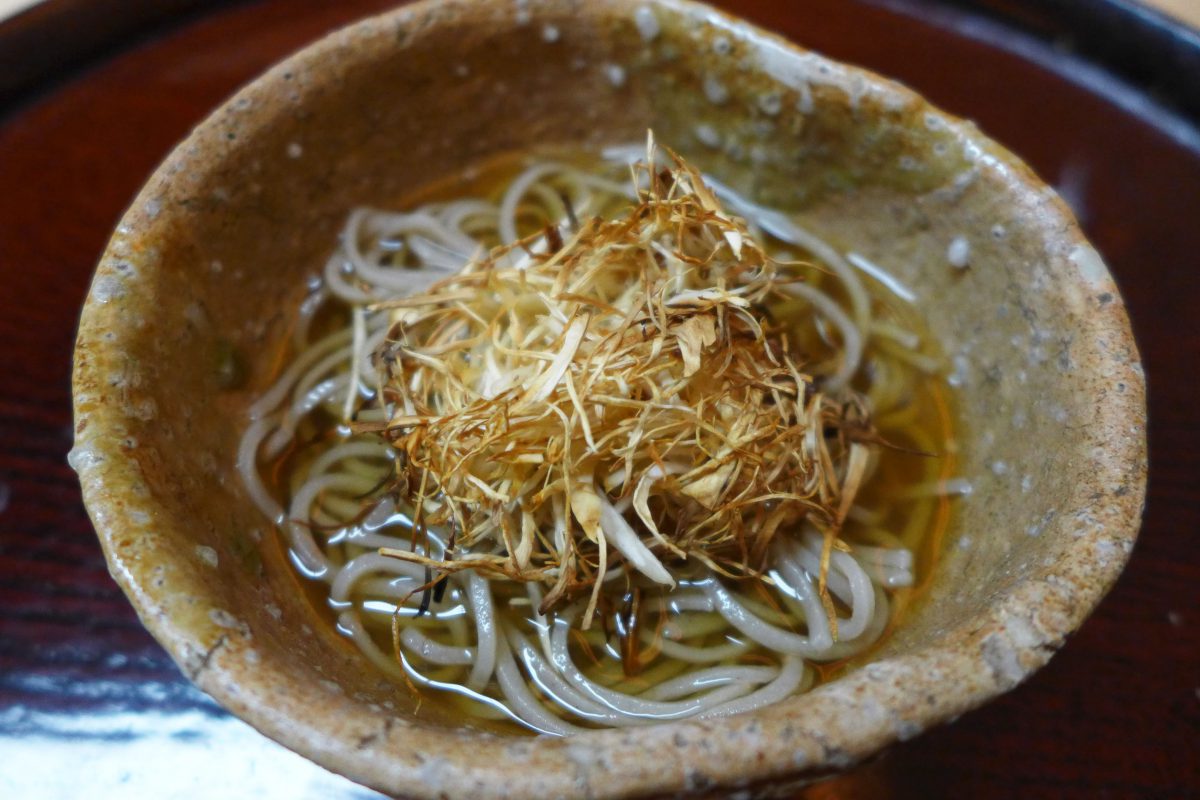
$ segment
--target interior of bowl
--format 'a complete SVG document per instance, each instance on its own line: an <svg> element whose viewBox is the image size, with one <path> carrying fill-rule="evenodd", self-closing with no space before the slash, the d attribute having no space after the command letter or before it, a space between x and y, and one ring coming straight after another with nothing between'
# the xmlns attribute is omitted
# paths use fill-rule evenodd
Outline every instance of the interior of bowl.
<svg viewBox="0 0 1200 800"><path fill-rule="evenodd" d="M160 168L122 221L98 270L81 323L75 368L76 447L72 457L113 572L150 628L193 680L258 729L330 768L387 791L412 795L631 795L775 781L837 768L985 701L1039 667L1098 601L1123 566L1136 534L1145 476L1144 391L1137 355L1117 289L1063 204L1011 155L902 87L803 51L699 5L616 1L605 3L422 3L343 30L272 70L217 111ZM964 435L958 470L972 485L946 537L942 567L925 600L868 666L769 709L723 720L591 733L565 740L507 738L463 730L431 708L415 716L412 695L384 678L318 613L273 529L244 493L234 465L248 405L267 384L308 278L324 262L349 209L364 204L387 206L410 190L489 157L539 143L606 145L643 141L647 128L709 173L758 201L792 213L832 241L885 267L917 295L931 332L951 359ZM968 267L953 266L947 250L966 241Z"/></svg>

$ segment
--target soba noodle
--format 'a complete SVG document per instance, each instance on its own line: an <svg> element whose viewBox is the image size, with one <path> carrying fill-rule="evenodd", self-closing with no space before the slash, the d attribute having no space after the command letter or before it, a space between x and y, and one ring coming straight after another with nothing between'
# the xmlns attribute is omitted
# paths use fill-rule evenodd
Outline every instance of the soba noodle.
<svg viewBox="0 0 1200 800"><path fill-rule="evenodd" d="M338 245L299 311L287 367L252 406L237 460L248 493L284 534L294 565L306 578L324 583L340 628L381 671L405 684L451 693L482 718L508 718L542 734L565 735L591 728L723 716L761 707L808 688L819 677L814 666L844 661L872 648L890 622L894 600L915 583L915 556L941 487L933 459L906 471L907 482L878 475L889 456L874 447L864 469L871 480L892 487L866 490L849 510L842 536L849 546L828 553L824 535L806 521L770 543L769 571L758 580L731 580L691 557L674 570L669 589L649 569L602 572L608 606L597 617L604 624L583 629L586 596L542 614L547 583L504 580L467 568L442 577L444 595L429 599L430 567L379 553L403 549L437 562L447 556L453 530L433 526L414 537L412 511L380 488L396 467L397 453L384 437L351 426L388 422L377 355L392 328L388 309L376 305L424 291L500 245L509 245L549 225L568 230L586 217L610 215L637 198L636 187L617 178L625 152L613 151L609 163L582 167L565 160L526 159L523 168L508 167L499 196L426 202L408 213L361 208L349 215ZM944 453L946 438L911 422L931 412L917 408L938 364L904 314L880 314L911 302L912 291L861 256L843 253L778 211L757 206L717 182L709 182L728 210L744 218L749 233L783 258L805 255L804 283L790 283L778 314L812 319L825 362L813 370L825 393L859 387L883 436L915 450ZM629 528L630 500L598 492L610 530ZM632 565L644 543L614 538L609 544ZM500 258L519 263L521 250L510 250ZM667 477L669 462L651 480ZM543 245L525 238L531 252ZM457 552L461 560L483 555Z"/></svg>

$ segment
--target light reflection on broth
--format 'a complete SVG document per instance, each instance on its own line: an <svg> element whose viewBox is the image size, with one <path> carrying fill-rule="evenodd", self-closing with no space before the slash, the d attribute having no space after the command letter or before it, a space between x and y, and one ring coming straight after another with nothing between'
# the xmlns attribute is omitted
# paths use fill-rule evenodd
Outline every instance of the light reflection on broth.
<svg viewBox="0 0 1200 800"><path fill-rule="evenodd" d="M451 529L431 530L429 551L412 527L413 508L388 499L396 467L394 451L376 433L351 433L344 419L387 421L372 398L379 393L368 358L389 334L387 311L368 311L371 303L425 289L427 272L441 279L461 267L465 241L473 258L503 242L497 212L514 183L529 183L508 223L524 238L584 212L610 219L631 201L603 187L628 179L628 168L585 153L560 152L502 157L405 198L395 207L418 210L421 220L394 213L357 211L322 280L303 306L273 386L255 403L239 460L249 491L266 515L280 522L310 596L402 691L419 690L424 702L446 704L471 725L492 730L554 733L726 713L770 703L832 677L870 653L911 607L932 574L951 509L942 488L955 469L953 417L940 358L914 307L871 278L830 268L803 230L788 242L786 217L756 218L755 207L720 189L729 213L745 216L749 232L770 255L804 278L805 294L777 293L761 310L765 321L785 329L791 351L816 375L818 388L843 366L845 337L810 295L818 293L844 313L867 321L863 352L848 388L865 398L879 442L869 448L862 484L839 532L850 552L830 551L828 605L818 596L824 539L809 523L795 525L773 547L766 578L721 579L694 558L669 565L678 587L671 591L626 568L599 591L594 624L582 631L584 595L540 616L546 585L478 576L467 569L442 582L440 593L420 589L435 574L415 563L378 554L380 548L411 550L441 560ZM358 392L351 392L353 352L359 352ZM828 612L851 637L834 637ZM604 176L606 183L589 184L578 176Z"/></svg>

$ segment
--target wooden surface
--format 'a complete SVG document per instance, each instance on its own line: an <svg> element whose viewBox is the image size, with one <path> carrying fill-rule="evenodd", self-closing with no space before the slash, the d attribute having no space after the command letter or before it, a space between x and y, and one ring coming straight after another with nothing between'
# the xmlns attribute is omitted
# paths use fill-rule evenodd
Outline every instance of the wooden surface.
<svg viewBox="0 0 1200 800"><path fill-rule="evenodd" d="M96 259L127 202L156 163L215 103L275 60L336 25L390 4L379 0L265 0L222 8L66 76L0 117L0 717L0 798L89 797L373 797L277 747L228 716L187 683L148 634L108 575L65 457L71 440L69 369L75 322ZM745 0L729 6L803 44L899 78L1012 147L1069 198L1124 290L1144 357L1151 393L1151 479L1145 526L1129 567L1110 597L1050 665L1012 693L952 724L897 747L879 760L806 793L814 798L1105 797L1200 797L1200 428L1195 378L1200 343L1200 129L1060 50L923 3L883 2Z"/></svg>
<svg viewBox="0 0 1200 800"><path fill-rule="evenodd" d="M1180 20L1188 23L1194 27L1200 28L1200 0L1141 0L1146 5L1158 9ZM13 15L39 2L39 0L0 0L0 19Z"/></svg>

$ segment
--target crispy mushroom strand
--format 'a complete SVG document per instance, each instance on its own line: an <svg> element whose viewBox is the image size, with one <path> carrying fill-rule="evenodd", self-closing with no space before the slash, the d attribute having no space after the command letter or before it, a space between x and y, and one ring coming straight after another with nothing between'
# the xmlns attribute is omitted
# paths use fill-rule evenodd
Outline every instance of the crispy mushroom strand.
<svg viewBox="0 0 1200 800"><path fill-rule="evenodd" d="M806 518L825 535L819 590L831 620L837 619L825 580L841 523L855 496L873 435L865 401L847 388L829 395L805 368L804 353L793 352L793 328L815 325L816 317L773 322L767 306L800 284L794 272L768 255L740 219L727 213L696 170L672 152L670 167L656 169L652 144L647 159L632 168L637 200L617 215L556 225L476 259L423 292L374 305L390 311L390 331L374 355L387 422L359 426L382 433L399 455L391 493L414 512L414 530L451 528L455 537L439 560L410 549L384 548L381 554L423 564L437 577L463 570L546 585L540 613L561 608L583 594L590 598L580 624L588 629L606 579L631 570L658 584L674 587L673 569L690 558L727 577L764 577L773 537Z"/></svg>

